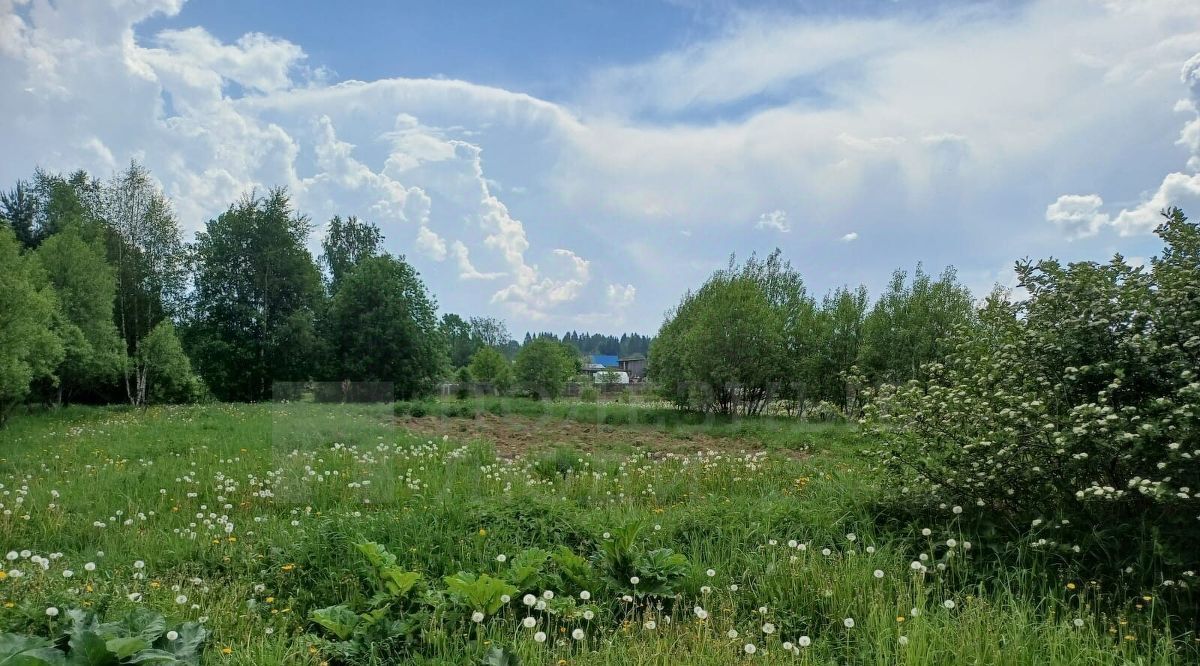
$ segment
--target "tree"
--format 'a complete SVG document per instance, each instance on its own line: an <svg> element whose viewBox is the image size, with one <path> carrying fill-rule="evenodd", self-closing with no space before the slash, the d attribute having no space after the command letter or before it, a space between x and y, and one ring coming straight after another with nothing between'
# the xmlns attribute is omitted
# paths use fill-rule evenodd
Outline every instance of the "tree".
<svg viewBox="0 0 1200 666"><path fill-rule="evenodd" d="M686 293L679 306L669 314L652 347L649 371L658 384L660 393L681 407L730 414L758 414L785 387L795 371L789 350L801 344L789 339L806 331L797 324L802 308L811 308L798 274L775 252L763 261L753 257L740 267L731 259L729 267L713 274L698 291Z"/></svg>
<svg viewBox="0 0 1200 666"><path fill-rule="evenodd" d="M71 226L77 227L87 241L94 241L100 237L102 219L102 189L99 182L80 169L67 177L37 168L33 181L33 190L37 205L35 239L33 243L38 244Z"/></svg>
<svg viewBox="0 0 1200 666"><path fill-rule="evenodd" d="M0 424L4 423L13 407L25 399L33 381L42 378L53 379L53 372L63 358L63 348L59 337L52 331L57 303L52 289L41 272L35 256L21 256L16 236L9 227L0 227Z"/></svg>
<svg viewBox="0 0 1200 666"><path fill-rule="evenodd" d="M498 349L505 347L511 340L506 324L502 320L488 317L471 317L470 322L471 334L478 344Z"/></svg>
<svg viewBox="0 0 1200 666"><path fill-rule="evenodd" d="M537 338L522 347L516 358L515 365L515 376L518 383L536 399L545 398L555 399L561 395L567 382L573 375L576 369L576 355L567 347L555 341L544 338Z"/></svg>
<svg viewBox="0 0 1200 666"><path fill-rule="evenodd" d="M844 286L826 295L816 316L815 326L817 338L816 346L812 354L808 357L806 374L812 379L811 395L815 399L832 403L844 410L852 411L857 408L856 384L853 380L862 342L864 321L869 298L865 287L861 286L853 290Z"/></svg>
<svg viewBox="0 0 1200 666"><path fill-rule="evenodd" d="M344 220L339 216L334 216L329 222L322 244L323 253L319 260L329 273L329 293L336 293L342 280L363 260L378 256L383 238L380 228L368 222L360 221L356 216L351 216Z"/></svg>
<svg viewBox="0 0 1200 666"><path fill-rule="evenodd" d="M508 360L494 347L483 347L474 354L469 365L471 374L477 381L489 383L498 394L505 394L512 385L512 367Z"/></svg>
<svg viewBox="0 0 1200 666"><path fill-rule="evenodd" d="M133 161L127 169L114 177L104 189L102 197L104 218L109 230L108 256L117 273L116 322L125 343L130 363L125 364L124 383L130 404L143 404L146 399L147 368L139 351L141 340L163 320L177 314L186 283L186 256L182 241L182 234L169 202L154 183L148 171Z"/></svg>
<svg viewBox="0 0 1200 666"><path fill-rule="evenodd" d="M473 354L480 348L481 344L475 336L471 324L455 313L445 313L442 318L439 326L440 332L448 345L450 365L454 368L459 368L468 364Z"/></svg>
<svg viewBox="0 0 1200 666"><path fill-rule="evenodd" d="M118 377L125 365L125 349L113 318L116 278L112 268L105 259L103 247L97 242L89 243L84 240L77 225L73 224L47 239L37 249L36 254L56 294L60 306L61 322L58 328L65 347L65 355L58 369L58 402L67 402L76 391L97 389Z"/></svg>
<svg viewBox="0 0 1200 666"><path fill-rule="evenodd" d="M139 348L142 363L147 369L147 403L175 403L194 402L202 398L205 390L203 383L193 372L189 358L185 353L172 323L168 320L163 320L145 338Z"/></svg>
<svg viewBox="0 0 1200 666"><path fill-rule="evenodd" d="M199 231L194 248L196 266L192 320L184 337L196 367L212 393L222 400L258 401L271 398L275 381L305 381L314 371L317 346L314 321L323 293L319 272L305 245L310 229L307 219L294 213L285 189L272 189L265 198L249 194Z"/></svg>
<svg viewBox="0 0 1200 666"><path fill-rule="evenodd" d="M904 271L896 270L887 289L878 299L863 323L863 340L859 365L871 383L885 382L894 383L921 378L921 368L929 362L943 358L950 352L951 335L959 325L971 325L976 315L972 295L968 289L957 282L955 270L948 267L937 280L932 279L918 264L910 284Z"/></svg>
<svg viewBox="0 0 1200 666"><path fill-rule="evenodd" d="M37 231L35 225L38 209L37 201L28 183L22 180L18 180L13 190L6 192L0 192L0 219L10 227L21 246L25 248L33 248L37 242Z"/></svg>
<svg viewBox="0 0 1200 666"><path fill-rule="evenodd" d="M435 303L414 269L401 259L386 254L364 260L344 279L330 306L330 318L335 336L331 346L340 378L354 381L391 382L395 398L406 400L430 394L446 362L446 344L437 324Z"/></svg>

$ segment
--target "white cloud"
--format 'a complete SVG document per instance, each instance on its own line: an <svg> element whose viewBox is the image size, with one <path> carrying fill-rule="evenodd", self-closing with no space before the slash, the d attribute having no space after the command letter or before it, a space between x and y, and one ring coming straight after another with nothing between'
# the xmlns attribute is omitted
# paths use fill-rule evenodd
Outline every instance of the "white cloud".
<svg viewBox="0 0 1200 666"><path fill-rule="evenodd" d="M854 241L858 239L859 235L857 232L849 232L841 237L840 241L849 243Z"/></svg>
<svg viewBox="0 0 1200 666"><path fill-rule="evenodd" d="M770 212L761 214L755 226L759 229L772 229L782 233L786 233L790 231L790 226L787 220L787 215L785 211L779 209Z"/></svg>
<svg viewBox="0 0 1200 666"><path fill-rule="evenodd" d="M606 292L606 298L608 306L615 309L626 308L634 303L637 291L633 284L623 284L615 283L608 285Z"/></svg>
<svg viewBox="0 0 1200 666"><path fill-rule="evenodd" d="M418 231L416 239L416 245L420 249L428 256L436 261L443 261L447 255L447 248L445 240L427 227L421 226Z"/></svg>
<svg viewBox="0 0 1200 666"><path fill-rule="evenodd" d="M290 88L293 84L290 72L306 56L300 47L284 40L274 39L260 33L250 33L243 36L233 45L223 44L202 28L190 28L183 30L169 30L158 33L156 40L175 54L198 74L211 73L255 91L265 93Z"/></svg>
<svg viewBox="0 0 1200 666"><path fill-rule="evenodd" d="M1200 52L1187 60L1182 67L1181 79L1193 97L1176 104L1175 110L1193 114L1193 118L1185 124L1176 143L1190 151L1186 166L1193 173L1169 172L1155 191L1134 206L1120 210L1114 217L1098 211L1103 203L1098 195L1064 195L1048 207L1046 213L1047 220L1065 228L1071 237L1079 238L1095 235L1103 226L1112 225L1122 237L1151 232L1162 220L1161 211L1171 206L1194 207L1200 204Z"/></svg>
<svg viewBox="0 0 1200 666"><path fill-rule="evenodd" d="M459 270L459 278L463 280L491 280L504 276L504 272L498 272L484 273L477 270L472 264L469 257L469 249L460 241L454 241L451 249L456 258Z"/></svg>
<svg viewBox="0 0 1200 666"><path fill-rule="evenodd" d="M1046 208L1045 216L1047 221L1063 229L1068 238L1082 238L1094 235L1105 225L1110 223L1109 215L1099 212L1104 202L1100 196L1093 194L1091 195L1062 195Z"/></svg>

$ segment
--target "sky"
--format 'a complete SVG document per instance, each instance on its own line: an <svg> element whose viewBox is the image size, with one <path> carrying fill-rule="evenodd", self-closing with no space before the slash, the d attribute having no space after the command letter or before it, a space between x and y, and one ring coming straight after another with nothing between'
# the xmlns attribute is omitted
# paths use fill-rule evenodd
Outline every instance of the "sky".
<svg viewBox="0 0 1200 666"><path fill-rule="evenodd" d="M501 317L512 331L656 332L667 310L730 258L782 249L817 298L837 286L865 284L875 294L897 268L939 272L951 264L977 296L1014 283L1012 262L1025 257L1103 260L1118 252L1139 262L1158 253L1157 211L1174 204L1200 215L1200 4L1191 0L1030 0L1026 2L721 2L714 0L436 3L188 0L0 0L0 186L7 188L39 167L109 177L133 158L147 165L171 199L187 239L246 192L282 185L316 226L311 249L319 251L320 228L332 215L356 215L381 227L387 251L405 256L420 271L443 312Z"/></svg>

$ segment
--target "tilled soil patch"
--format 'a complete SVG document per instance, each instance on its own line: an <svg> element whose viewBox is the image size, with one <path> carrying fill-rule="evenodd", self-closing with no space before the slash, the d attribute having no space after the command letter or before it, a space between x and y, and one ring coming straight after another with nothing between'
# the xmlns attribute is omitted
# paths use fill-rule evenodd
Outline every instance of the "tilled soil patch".
<svg viewBox="0 0 1200 666"><path fill-rule="evenodd" d="M675 432L645 427L586 423L574 420L548 417L540 418L518 415L499 416L489 413L483 413L473 418L428 416L397 418L397 424L413 433L432 438L448 435L461 441L481 440L493 443L499 456L509 458L566 445L583 451L634 449L652 452L688 454L704 450L720 450L729 452L762 449L745 440L684 431Z"/></svg>

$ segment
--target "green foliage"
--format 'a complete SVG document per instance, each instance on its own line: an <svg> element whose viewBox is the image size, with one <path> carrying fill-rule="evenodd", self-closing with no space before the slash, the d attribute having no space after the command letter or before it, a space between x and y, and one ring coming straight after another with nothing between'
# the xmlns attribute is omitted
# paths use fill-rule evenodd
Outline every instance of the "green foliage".
<svg viewBox="0 0 1200 666"><path fill-rule="evenodd" d="M187 279L186 255L181 231L170 204L144 167L133 161L126 170L116 175L99 194L106 233L108 259L116 271L117 291L114 316L124 342L128 360L124 365L124 383L130 404L140 405L146 402L147 369L142 362L144 356L138 353L141 342L160 322L179 313Z"/></svg>
<svg viewBox="0 0 1200 666"><path fill-rule="evenodd" d="M195 402L202 399L206 391L202 381L192 370L191 364L176 334L174 326L169 320L163 320L143 339L139 347L141 365L146 368L146 402L153 404Z"/></svg>
<svg viewBox="0 0 1200 666"><path fill-rule="evenodd" d="M580 391L580 400L587 403L594 403L598 402L600 394L599 390L594 386L584 386Z"/></svg>
<svg viewBox="0 0 1200 666"><path fill-rule="evenodd" d="M37 243L37 230L35 225L38 203L27 181L18 180L13 190L6 192L0 192L0 221L9 226L20 245L24 248L34 248Z"/></svg>
<svg viewBox="0 0 1200 666"><path fill-rule="evenodd" d="M528 663L676 663L709 666L744 661L742 642L758 645L755 661L787 661L781 642L811 636L800 663L920 663L1195 664L1194 638L1172 605L1194 599L1194 578L1175 577L1176 585L1137 589L1133 600L1103 580L1098 587L1058 571L1056 554L1029 548L991 556L1001 539L971 532L984 508L924 517L917 525L888 521L876 502L896 484L860 453L865 445L851 427L818 427L775 417L730 420L650 406L488 399L478 403L520 429L530 450L558 449L574 417L605 425L614 441L584 441L572 460L556 452L548 477L535 462L544 456L499 457L461 421L443 424L451 439L395 427L389 405L219 404L139 410L73 407L21 415L5 431L0 482L22 495L31 518L7 523L11 546L52 558L45 572L28 556L4 565L24 571L1 582L15 608L0 603L0 631L54 637L45 609L91 602L112 618L135 606L196 618L203 616L219 646L204 653L204 663L477 664L492 646L505 646ZM667 547L693 563L671 596L634 596L631 583L613 590L595 558L605 531L635 520L645 525L631 547L639 588L667 566L655 551ZM442 576L463 571L507 580L526 561L542 562L527 607L523 593L477 624L471 609L449 597ZM401 571L425 574L401 599L372 608L381 588L367 558L353 547L368 540L391 545ZM359 616L347 641L309 619L311 612L336 604ZM200 511L228 515L237 541L193 523ZM809 448L803 457L763 451L803 437ZM288 429L281 441L269 435L283 423ZM447 400L426 409L464 408ZM911 570L912 561L927 562L927 573ZM146 594L137 604L125 598L134 590ZM157 511L141 521L133 509Z"/></svg>
<svg viewBox="0 0 1200 666"><path fill-rule="evenodd" d="M355 605L341 604L311 610L308 618L334 637L337 642L322 644L323 651L350 659L359 659L371 656L392 656L407 653L421 640L421 627L429 614L415 593L423 578L420 573L404 570L396 564L396 557L380 544L373 542L360 542L354 546L365 558L369 567L368 583L375 592L367 602Z"/></svg>
<svg viewBox="0 0 1200 666"><path fill-rule="evenodd" d="M455 313L446 313L441 319L439 327L448 344L450 364L454 369L468 365L477 353L488 348L495 350L505 347L510 341L509 333L503 321L493 318L475 317L465 320Z"/></svg>
<svg viewBox="0 0 1200 666"><path fill-rule="evenodd" d="M4 423L10 410L28 395L31 383L36 379L53 379L55 369L64 357L63 342L53 331L58 305L55 295L35 257L21 255L14 233L8 227L0 227L0 424Z"/></svg>
<svg viewBox="0 0 1200 666"><path fill-rule="evenodd" d="M470 323L457 314L447 313L442 316L439 325L439 329L441 334L447 342L450 363L453 368L459 368L467 365L475 352L480 348L480 343L473 337Z"/></svg>
<svg viewBox="0 0 1200 666"><path fill-rule="evenodd" d="M324 628L342 641L348 641L352 636L362 617L342 604L313 610L310 614L310 620Z"/></svg>
<svg viewBox="0 0 1200 666"><path fill-rule="evenodd" d="M735 266L732 261L727 269L717 272L697 291L686 294L680 304L668 317L652 346L649 372L658 384L662 395L677 405L700 411L727 414L757 414L771 401L778 386L793 376L790 358L787 352L785 327L802 310L812 308L799 276L776 250L764 263L753 257L742 266Z"/></svg>
<svg viewBox="0 0 1200 666"><path fill-rule="evenodd" d="M469 367L471 375L478 381L490 384L497 395L504 395L512 386L512 365L495 347L485 347L478 350L471 358Z"/></svg>
<svg viewBox="0 0 1200 666"><path fill-rule="evenodd" d="M437 328L436 303L428 293L417 272L402 259L384 255L363 260L343 282L328 309L332 335L330 344L337 376L355 381L389 382L393 384L395 398L406 400L430 394L445 364L445 343Z"/></svg>
<svg viewBox="0 0 1200 666"><path fill-rule="evenodd" d="M922 366L945 358L951 350L951 337L960 327L972 325L976 317L972 295L968 289L957 282L955 270L948 268L937 280L932 279L918 264L910 284L904 271L896 271L887 288L876 302L863 323L863 343L858 365L872 383L884 382L895 383L922 378Z"/></svg>
<svg viewBox="0 0 1200 666"><path fill-rule="evenodd" d="M481 663L484 666L518 666L522 663L520 657L516 654L503 647L495 646L488 651Z"/></svg>
<svg viewBox="0 0 1200 666"><path fill-rule="evenodd" d="M830 402L851 413L859 407L854 384L851 379L862 348L864 320L869 297L864 286L854 290L841 288L826 296L816 314L814 326L815 345L809 348L811 352L804 361L802 367L808 389L800 407L804 408L803 402Z"/></svg>
<svg viewBox="0 0 1200 666"><path fill-rule="evenodd" d="M0 664L10 664L14 666L28 666L57 665L66 663L65 654L55 649L52 642L42 638L5 633L0 633Z"/></svg>
<svg viewBox="0 0 1200 666"><path fill-rule="evenodd" d="M70 622L59 636L52 640L10 633L0 634L0 664L16 666L40 666L66 664L84 666L106 666L120 664L198 665L208 632L199 623L187 622L169 630L166 617L146 608L135 608L116 621L102 622L94 612L77 609L67 612Z"/></svg>
<svg viewBox="0 0 1200 666"><path fill-rule="evenodd" d="M112 267L107 263L102 246L85 241L77 225L73 225L43 241L36 253L57 296L61 316L57 329L64 342L64 358L57 371L60 402L67 401L75 391L96 391L119 376L125 364L124 345L113 319L113 307L116 290L116 279Z"/></svg>
<svg viewBox="0 0 1200 666"><path fill-rule="evenodd" d="M1063 266L1052 260L1018 263L1017 272L1028 299L1014 302L997 292L981 313L979 330L963 332L946 361L925 366L928 379L882 390L869 414L883 445L881 453L909 505L964 504L985 507L997 526L1013 525L1039 547L1073 558L1097 557L1104 570L1116 572L1147 554L1140 535L1153 532L1157 565L1129 567L1129 571L1156 580L1171 579L1200 565L1195 503L1200 482L1200 297L1200 228L1173 208L1157 232L1167 245L1161 257L1151 260L1149 270L1127 264L1119 255L1107 264L1083 262Z"/></svg>
<svg viewBox="0 0 1200 666"><path fill-rule="evenodd" d="M383 237L379 228L375 225L352 216L344 220L336 214L329 222L322 243L323 253L320 258L320 262L327 270L329 277L330 294L337 292L343 279L347 277L360 262L379 255Z"/></svg>
<svg viewBox="0 0 1200 666"><path fill-rule="evenodd" d="M195 367L215 395L222 400L270 400L274 382L309 380L318 348L313 320L323 294L318 270L305 246L310 228L307 219L294 213L285 190L271 190L266 198L249 195L207 224L206 230L198 233L194 249L196 264L193 316L185 336Z"/></svg>
<svg viewBox="0 0 1200 666"><path fill-rule="evenodd" d="M576 356L571 349L559 343L543 338L539 338L522 347L515 361L515 378L519 385L533 397L555 399L561 395L567 382L576 372Z"/></svg>
<svg viewBox="0 0 1200 666"><path fill-rule="evenodd" d="M689 572L690 565L686 557L668 548L646 549L641 533L643 526L641 522L633 521L611 531L601 541L594 561L602 574L609 589L618 594L627 594L637 598L651 597L656 598L670 597L679 590Z"/></svg>
<svg viewBox="0 0 1200 666"><path fill-rule="evenodd" d="M485 573L477 574L461 572L443 579L450 597L466 607L492 616L506 603L502 597L510 598L519 591L517 587L501 579L495 578Z"/></svg>

